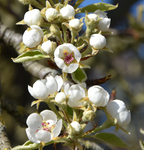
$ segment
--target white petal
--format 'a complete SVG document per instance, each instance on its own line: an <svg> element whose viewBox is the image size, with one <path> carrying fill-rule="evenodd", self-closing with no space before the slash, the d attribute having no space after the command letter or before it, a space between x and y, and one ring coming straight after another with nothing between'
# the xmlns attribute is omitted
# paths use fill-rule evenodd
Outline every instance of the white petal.
<svg viewBox="0 0 144 150"><path fill-rule="evenodd" d="M59 91L61 88L63 84L63 80L62 77L57 75L56 77L55 75L55 79L58 85L58 87L57 91Z"/></svg>
<svg viewBox="0 0 144 150"><path fill-rule="evenodd" d="M36 134L36 138L40 141L46 143L52 140L52 134L50 132L43 130L39 130Z"/></svg>
<svg viewBox="0 0 144 150"><path fill-rule="evenodd" d="M57 123L53 131L53 137L57 137L60 133L62 128L62 119L60 119Z"/></svg>
<svg viewBox="0 0 144 150"><path fill-rule="evenodd" d="M75 131L76 132L80 132L81 128L80 124L76 121L74 121L70 124Z"/></svg>
<svg viewBox="0 0 144 150"><path fill-rule="evenodd" d="M66 101L66 94L64 92L60 92L56 94L58 95L55 96L55 101L59 104L60 104L65 101Z"/></svg>
<svg viewBox="0 0 144 150"><path fill-rule="evenodd" d="M25 130L28 138L31 142L36 143L40 143L40 142L36 137L36 131L35 133L32 129L31 131L31 128L26 128L26 130Z"/></svg>
<svg viewBox="0 0 144 150"><path fill-rule="evenodd" d="M64 85L64 91L66 95L68 95L68 91L70 87L69 83L68 83Z"/></svg>
<svg viewBox="0 0 144 150"><path fill-rule="evenodd" d="M29 115L26 121L26 124L29 125L27 126L31 128L31 129L36 131L37 129L42 127L41 123L42 121L42 119L39 114L35 113L33 113Z"/></svg>
<svg viewBox="0 0 144 150"><path fill-rule="evenodd" d="M42 117L44 121L51 120L53 120L56 124L57 120L57 116L56 115L53 111L49 110L45 110L40 113L40 114Z"/></svg>
<svg viewBox="0 0 144 150"><path fill-rule="evenodd" d="M72 63L68 66L66 66L66 65L62 68L63 72L68 73L72 73L77 70L77 69L79 65L80 64L74 63Z"/></svg>
<svg viewBox="0 0 144 150"><path fill-rule="evenodd" d="M37 80L33 85L33 91L35 94L37 98L42 99L46 99L48 96L49 95L48 90L46 86L41 80Z"/></svg>
<svg viewBox="0 0 144 150"><path fill-rule="evenodd" d="M131 119L131 116L130 111L126 111L128 110L120 112L118 116L116 117L119 125L124 126L130 123Z"/></svg>
<svg viewBox="0 0 144 150"><path fill-rule="evenodd" d="M35 9L31 10L25 13L24 17L24 21L27 25L31 26L32 25L36 25L41 21L42 17L40 14L40 11L38 9Z"/></svg>
<svg viewBox="0 0 144 150"><path fill-rule="evenodd" d="M67 67L65 64L63 59L56 57L54 59L57 66L61 69L64 69L62 68Z"/></svg>
<svg viewBox="0 0 144 150"><path fill-rule="evenodd" d="M31 95L32 96L37 99L39 99L39 97L37 97L37 96L33 90L33 88L32 87L28 85L28 90Z"/></svg>
<svg viewBox="0 0 144 150"><path fill-rule="evenodd" d="M48 89L49 95L50 95L57 91L58 87L58 85L54 77L53 76L49 76L45 79L47 79L47 81L46 85Z"/></svg>
<svg viewBox="0 0 144 150"><path fill-rule="evenodd" d="M74 7L68 4L66 6L61 9L60 8L60 12L63 18L66 19L72 19L70 18L74 17L75 13L75 9L73 8Z"/></svg>

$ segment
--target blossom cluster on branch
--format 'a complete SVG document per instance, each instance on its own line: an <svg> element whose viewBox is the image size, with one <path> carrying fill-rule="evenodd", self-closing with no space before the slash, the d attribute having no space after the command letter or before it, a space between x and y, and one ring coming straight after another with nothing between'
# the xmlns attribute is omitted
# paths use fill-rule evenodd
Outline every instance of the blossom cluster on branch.
<svg viewBox="0 0 144 150"><path fill-rule="evenodd" d="M99 85L94 85L89 88L86 84L87 76L83 68L90 68L90 66L81 62L95 56L99 51L104 50L111 52L113 51L106 46L106 39L105 34L111 34L108 29L109 29L111 20L104 11L115 9L117 6L105 3L97 3L81 8L77 7L85 0L75 0L73 4L67 0L62 0L60 3L59 0L52 1L52 0L47 1L41 0L37 1L31 0L18 0L24 4L29 4L29 9L25 14L23 20L17 23L18 24L27 25L28 27L23 35L20 52L21 54L12 60L17 63L28 61L43 59L49 59L63 74L55 76L50 75L43 79L37 80L32 86L28 86L29 93L37 100L32 102L32 106L36 104L37 108L38 109L41 102L45 102L51 110L43 110L40 114L36 113L30 114L26 122L28 127L26 131L27 136L30 141L26 142L24 145L13 148L14 150L21 149L32 149L39 148L40 150L45 146L54 143L62 143L66 146L68 146L72 149L78 149L82 150L82 143L84 144L83 138L88 137L96 138L117 146L126 148L130 146L114 134L110 135L112 143L106 139L107 133L102 134L98 132L111 126L116 126L116 131L120 129L127 133L129 133L121 126L129 124L131 117L130 111L128 111L123 101L117 99L110 101L110 95L104 88ZM84 132L85 126L95 118L97 109L103 110L107 116L107 120L100 126L95 125L91 131ZM79 19L74 16L81 13L85 13L85 17ZM81 36L80 32L85 22L86 30ZM96 133L93 135L90 133Z"/></svg>

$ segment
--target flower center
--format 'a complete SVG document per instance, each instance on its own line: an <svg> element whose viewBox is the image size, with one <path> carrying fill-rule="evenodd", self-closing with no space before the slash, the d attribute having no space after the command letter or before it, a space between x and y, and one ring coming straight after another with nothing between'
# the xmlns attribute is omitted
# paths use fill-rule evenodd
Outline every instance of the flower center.
<svg viewBox="0 0 144 150"><path fill-rule="evenodd" d="M39 130L43 130L51 132L51 130L53 130L55 126L56 125L50 125L49 121L48 123L44 121L41 123L42 127L43 128L39 128L39 129L35 131L38 132Z"/></svg>
<svg viewBox="0 0 144 150"><path fill-rule="evenodd" d="M72 52L71 54L68 54L66 51L64 54L65 56L64 61L68 64L70 64L74 59Z"/></svg>

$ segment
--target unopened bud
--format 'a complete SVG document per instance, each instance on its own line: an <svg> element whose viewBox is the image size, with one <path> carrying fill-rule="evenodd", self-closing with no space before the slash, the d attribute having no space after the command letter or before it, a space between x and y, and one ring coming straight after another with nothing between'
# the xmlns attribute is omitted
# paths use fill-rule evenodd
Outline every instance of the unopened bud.
<svg viewBox="0 0 144 150"><path fill-rule="evenodd" d="M90 110L86 111L84 111L82 119L82 121L86 122L87 121L92 121L95 117L96 115L94 111Z"/></svg>

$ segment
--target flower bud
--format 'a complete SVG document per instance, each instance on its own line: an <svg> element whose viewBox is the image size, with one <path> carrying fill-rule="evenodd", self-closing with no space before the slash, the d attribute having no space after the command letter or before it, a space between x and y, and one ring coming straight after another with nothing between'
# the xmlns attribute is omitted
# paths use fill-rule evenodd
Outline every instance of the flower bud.
<svg viewBox="0 0 144 150"><path fill-rule="evenodd" d="M96 115L94 111L90 110L87 111L87 110L83 112L83 114L82 121L86 122L87 121L92 121L95 117Z"/></svg>
<svg viewBox="0 0 144 150"><path fill-rule="evenodd" d="M109 103L108 102L107 108L106 106L107 111L111 116L112 117L117 119L117 123L122 126L129 124L131 120L131 115L130 111L128 111L126 107L124 102L120 100L116 99L117 100L114 100Z"/></svg>
<svg viewBox="0 0 144 150"><path fill-rule="evenodd" d="M36 25L42 20L42 16L40 15L40 11L37 9L32 9L34 10L27 11L24 16L24 21L27 25L31 26L32 25Z"/></svg>
<svg viewBox="0 0 144 150"><path fill-rule="evenodd" d="M102 31L107 31L108 30L110 25L111 19L107 18L102 19L101 21L99 21L98 25L98 29Z"/></svg>
<svg viewBox="0 0 144 150"><path fill-rule="evenodd" d="M90 38L90 45L95 49L101 49L105 47L106 43L106 39L103 35L99 34L92 34Z"/></svg>
<svg viewBox="0 0 144 150"><path fill-rule="evenodd" d="M62 104L62 102L66 101L66 94L64 92L60 92L56 95L55 100L58 104Z"/></svg>
<svg viewBox="0 0 144 150"><path fill-rule="evenodd" d="M98 26L97 26L99 30L105 31L108 30L108 29L110 25L111 19L108 18L105 12L98 10L97 10L93 13L99 16L99 19L102 19L98 22Z"/></svg>
<svg viewBox="0 0 144 150"><path fill-rule="evenodd" d="M23 42L27 47L32 48L36 47L37 46L41 43L42 40L44 35L42 30L39 26L35 25L32 25L30 30L26 30L23 35Z"/></svg>
<svg viewBox="0 0 144 150"><path fill-rule="evenodd" d="M97 21L98 17L96 14L90 14L86 16L91 20Z"/></svg>
<svg viewBox="0 0 144 150"><path fill-rule="evenodd" d="M69 24L70 28L79 29L81 24L80 20L78 19L74 19L70 20Z"/></svg>
<svg viewBox="0 0 144 150"><path fill-rule="evenodd" d="M93 86L88 89L88 97L91 102L97 107L105 107L109 101L109 95L107 91L101 87L96 85L97 86Z"/></svg>
<svg viewBox="0 0 144 150"><path fill-rule="evenodd" d="M60 13L62 17L62 18L67 20L72 18L73 16L74 18L75 13L75 9L73 8L74 7L68 4L66 6L61 9L60 8Z"/></svg>
<svg viewBox="0 0 144 150"><path fill-rule="evenodd" d="M50 22L56 19L57 18L59 13L56 9L52 8L48 8L46 11L45 16L46 14L46 19Z"/></svg>
<svg viewBox="0 0 144 150"><path fill-rule="evenodd" d="M56 49L56 43L55 42L51 42L49 39L48 41L44 42L41 47L46 54L48 54L52 52Z"/></svg>
<svg viewBox="0 0 144 150"><path fill-rule="evenodd" d="M73 129L73 132L77 134L80 133L81 129L81 128L80 124L76 121L74 121L70 124Z"/></svg>

